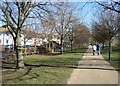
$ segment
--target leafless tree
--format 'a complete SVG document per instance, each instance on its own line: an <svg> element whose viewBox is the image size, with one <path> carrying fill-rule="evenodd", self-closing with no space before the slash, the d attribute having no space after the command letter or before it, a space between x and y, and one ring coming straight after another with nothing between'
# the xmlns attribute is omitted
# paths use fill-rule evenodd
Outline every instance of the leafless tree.
<svg viewBox="0 0 120 86"><path fill-rule="evenodd" d="M89 29L84 25L83 24L79 24L77 25L76 26L74 32L74 39L73 43L74 47L78 47L77 48L82 46L86 44L89 44L90 36L91 36L90 33Z"/></svg>
<svg viewBox="0 0 120 86"><path fill-rule="evenodd" d="M1 17L1 21L6 25L9 31L12 36L14 41L14 45L16 53L17 62L16 67L18 69L22 67L22 68L24 67L24 63L21 51L20 49L21 45L21 38L20 40L21 34L21 29L23 26L25 21L33 10L33 9L37 8L35 9L40 9L44 10L44 6L46 5L45 1L44 3L40 2L33 2L32 0L28 0L23 2L19 2L19 0L16 0L12 2L7 2L8 1L6 0L6 2L2 2L0 4Z"/></svg>
<svg viewBox="0 0 120 86"><path fill-rule="evenodd" d="M74 32L76 28L77 25L82 23L79 23L78 19L76 17L72 17L72 23L71 21L68 25L68 32L66 37L67 37L65 40L68 38L68 39L70 43L71 51L73 50L73 46L74 36L75 38Z"/></svg>
<svg viewBox="0 0 120 86"><path fill-rule="evenodd" d="M55 22L52 16L50 15L46 16L46 17L44 20L43 18L41 22L43 23L41 24L43 28L43 33L41 34L44 34L44 39L45 37L48 41L49 50L51 50L50 47L50 40L51 42L55 31ZM54 51L54 50L53 49L53 51Z"/></svg>
<svg viewBox="0 0 120 86"><path fill-rule="evenodd" d="M103 41L103 42L108 41L109 43L109 59L110 61L110 56L111 50L110 52L111 48L111 41L113 37L117 34L118 34L119 28L120 23L119 16L116 16L118 15L114 12L109 10L105 10L107 11L104 11L104 13L100 13L100 15L98 19L99 21L95 23L94 27L92 28L94 28L93 33L94 37L93 35L94 39L96 39L98 42Z"/></svg>
<svg viewBox="0 0 120 86"><path fill-rule="evenodd" d="M92 34L93 40L99 43L102 43L103 44L103 48L104 48L104 44L108 42L109 38L108 40L108 34L109 30L102 24L100 25L96 23L93 25Z"/></svg>
<svg viewBox="0 0 120 86"><path fill-rule="evenodd" d="M105 2L107 1L101 2L97 2L98 4L102 6L106 9L108 9L118 13L120 13L120 1L118 0L111 0L111 2Z"/></svg>
<svg viewBox="0 0 120 86"><path fill-rule="evenodd" d="M71 3L61 2L60 3L56 3L54 4L55 10L55 12L53 14L56 26L55 30L56 30L57 33L60 37L60 53L63 53L63 45L64 41L63 43L64 38L68 33L70 26L69 28L69 24L73 22L74 20L73 16L74 14L75 7L71 5L69 4Z"/></svg>

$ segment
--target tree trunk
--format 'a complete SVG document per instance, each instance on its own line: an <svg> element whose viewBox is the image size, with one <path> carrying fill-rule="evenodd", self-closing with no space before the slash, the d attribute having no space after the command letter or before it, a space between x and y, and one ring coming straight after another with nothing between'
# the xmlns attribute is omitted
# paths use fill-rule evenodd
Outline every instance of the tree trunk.
<svg viewBox="0 0 120 86"><path fill-rule="evenodd" d="M108 49L109 56L109 60L111 60L111 40L109 40L109 51Z"/></svg>
<svg viewBox="0 0 120 86"><path fill-rule="evenodd" d="M19 64L18 66L19 60L18 57L19 59L18 51L18 47L16 41L17 41L15 37L14 39L14 50L16 54L16 69L19 69Z"/></svg>
<svg viewBox="0 0 120 86"><path fill-rule="evenodd" d="M52 53L54 53L54 44L52 40L51 44L52 42L52 47L51 50L52 48Z"/></svg>
<svg viewBox="0 0 120 86"><path fill-rule="evenodd" d="M61 36L61 39L60 50L61 55L63 52L63 36Z"/></svg>
<svg viewBox="0 0 120 86"><path fill-rule="evenodd" d="M49 40L48 46L49 52L51 49L51 45L50 47L51 44Z"/></svg>
<svg viewBox="0 0 120 86"><path fill-rule="evenodd" d="M21 43L22 41L20 35L20 30L17 37L17 38L15 42L15 44L16 50L15 48L16 52L16 56L17 60L16 67L17 69L26 67L24 65L23 57L21 49Z"/></svg>
<svg viewBox="0 0 120 86"><path fill-rule="evenodd" d="M26 38L24 38L24 55L26 56L27 55L26 48Z"/></svg>
<svg viewBox="0 0 120 86"><path fill-rule="evenodd" d="M105 45L103 41L103 50Z"/></svg>
<svg viewBox="0 0 120 86"><path fill-rule="evenodd" d="M71 41L71 52L73 49L73 41Z"/></svg>

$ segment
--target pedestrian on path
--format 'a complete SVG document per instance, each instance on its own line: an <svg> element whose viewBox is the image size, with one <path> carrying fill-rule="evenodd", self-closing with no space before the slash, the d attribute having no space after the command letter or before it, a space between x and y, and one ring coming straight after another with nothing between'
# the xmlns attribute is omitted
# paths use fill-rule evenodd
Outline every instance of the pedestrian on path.
<svg viewBox="0 0 120 86"><path fill-rule="evenodd" d="M99 43L96 45L97 49L97 54L100 55L101 53L101 45Z"/></svg>
<svg viewBox="0 0 120 86"><path fill-rule="evenodd" d="M96 50L97 48L95 44L92 46L93 51L93 55L95 55L96 54Z"/></svg>

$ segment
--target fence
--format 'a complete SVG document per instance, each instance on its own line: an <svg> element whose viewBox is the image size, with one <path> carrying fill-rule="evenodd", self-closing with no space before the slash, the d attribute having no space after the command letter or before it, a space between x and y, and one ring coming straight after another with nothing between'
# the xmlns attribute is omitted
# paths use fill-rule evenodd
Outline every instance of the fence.
<svg viewBox="0 0 120 86"><path fill-rule="evenodd" d="M33 47L25 48L20 48L21 51L23 56L35 54L47 54L48 52L48 50L43 46L35 46L37 47L31 46ZM1 58L6 59L11 58L15 58L16 56L16 51L15 51L12 49L7 49L3 47L0 47L1 51Z"/></svg>

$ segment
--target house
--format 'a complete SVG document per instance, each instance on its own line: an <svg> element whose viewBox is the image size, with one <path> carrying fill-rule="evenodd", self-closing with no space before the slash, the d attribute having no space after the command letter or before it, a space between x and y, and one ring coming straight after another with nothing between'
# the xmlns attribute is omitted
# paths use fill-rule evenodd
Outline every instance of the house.
<svg viewBox="0 0 120 86"><path fill-rule="evenodd" d="M22 46L25 45L34 45L39 46L43 44L43 42L42 35L38 33L33 32L28 30L22 30L22 33L20 34L24 35L22 37Z"/></svg>
<svg viewBox="0 0 120 86"><path fill-rule="evenodd" d="M42 39L40 38L40 34L36 33L26 30L22 30L21 35L21 40L22 40L21 44L22 46L27 45L35 45L35 44L40 46L41 44L42 46ZM9 48L13 47L14 43L12 35L10 34L7 28L3 27L1 27L0 30L0 45L7 46L5 47Z"/></svg>
<svg viewBox="0 0 120 86"><path fill-rule="evenodd" d="M0 27L0 45L5 45L5 46L9 45L13 45L14 44L13 41L12 35L10 35L9 30L8 32L7 28L2 27L1 29Z"/></svg>
<svg viewBox="0 0 120 86"><path fill-rule="evenodd" d="M22 39L21 45L24 46L25 45L32 46L36 45L37 46L44 45L42 44L46 42L47 44L48 42L48 41L45 37L43 40L42 35L42 34L37 33L27 30L22 30L21 35L21 41ZM8 48L9 48L13 47L14 43L12 36L9 32L6 26L6 29L5 27L1 27L0 30L0 45L5 46ZM57 36L54 35L52 39L52 41L55 41L60 44L60 41Z"/></svg>

